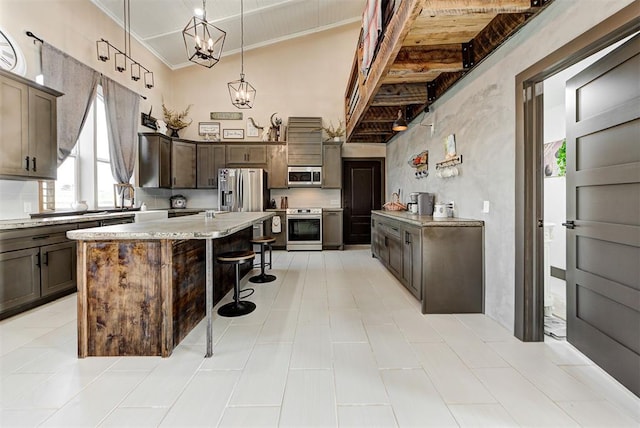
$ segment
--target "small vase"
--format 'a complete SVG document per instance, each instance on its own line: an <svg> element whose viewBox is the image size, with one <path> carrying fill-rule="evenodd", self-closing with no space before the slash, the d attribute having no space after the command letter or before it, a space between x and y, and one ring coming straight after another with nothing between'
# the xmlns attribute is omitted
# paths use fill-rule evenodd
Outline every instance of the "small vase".
<svg viewBox="0 0 640 428"><path fill-rule="evenodd" d="M174 128L169 128L171 131L170 137L175 138L179 138L178 130Z"/></svg>
<svg viewBox="0 0 640 428"><path fill-rule="evenodd" d="M339 142L341 141L339 136L335 136L337 137L333 137L333 141L335 142Z"/></svg>

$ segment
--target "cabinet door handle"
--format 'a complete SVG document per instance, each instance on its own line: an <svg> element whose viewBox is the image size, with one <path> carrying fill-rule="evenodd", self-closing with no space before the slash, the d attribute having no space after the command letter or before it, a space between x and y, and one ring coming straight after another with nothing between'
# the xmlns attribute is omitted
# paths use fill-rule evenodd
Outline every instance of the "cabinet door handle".
<svg viewBox="0 0 640 428"><path fill-rule="evenodd" d="M177 184L176 183L176 177L173 177L173 185Z"/></svg>
<svg viewBox="0 0 640 428"><path fill-rule="evenodd" d="M32 159L33 168L32 169L34 172L37 171L36 163L36 159L34 156Z"/></svg>
<svg viewBox="0 0 640 428"><path fill-rule="evenodd" d="M37 253L36 256L36 266L38 267L42 266L41 265L40 253Z"/></svg>
<svg viewBox="0 0 640 428"><path fill-rule="evenodd" d="M29 156L26 156L25 159L25 170L28 171L29 171Z"/></svg>
<svg viewBox="0 0 640 428"><path fill-rule="evenodd" d="M573 220L569 220L561 224L563 225L561 226L565 226L568 229L575 229L576 226L574 221Z"/></svg>
<svg viewBox="0 0 640 428"><path fill-rule="evenodd" d="M46 239L50 237L50 235L42 235L38 236L32 237L32 240L41 240Z"/></svg>
<svg viewBox="0 0 640 428"><path fill-rule="evenodd" d="M46 266L48 266L48 252L47 252L45 253L44 254L43 261L42 263Z"/></svg>
<svg viewBox="0 0 640 428"><path fill-rule="evenodd" d="M386 248L388 246L388 242L386 241L388 241L388 237L386 235L384 238L384 244Z"/></svg>

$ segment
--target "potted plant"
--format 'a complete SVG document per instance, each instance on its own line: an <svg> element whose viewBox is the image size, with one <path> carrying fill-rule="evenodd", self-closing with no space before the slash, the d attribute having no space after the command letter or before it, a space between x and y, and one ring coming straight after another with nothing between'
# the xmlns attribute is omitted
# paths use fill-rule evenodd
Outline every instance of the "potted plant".
<svg viewBox="0 0 640 428"><path fill-rule="evenodd" d="M331 121L329 127L322 127L322 130L326 133L329 138L327 141L332 139L334 141L339 142L344 135L346 130L344 126L344 123L340 120L337 127L334 127Z"/></svg>
<svg viewBox="0 0 640 428"><path fill-rule="evenodd" d="M183 112L179 112L169 109L165 106L163 101L162 105L164 118L167 126L167 128L171 130L171 137L179 138L178 131L186 127L192 123L192 120L186 121L191 106L191 103Z"/></svg>

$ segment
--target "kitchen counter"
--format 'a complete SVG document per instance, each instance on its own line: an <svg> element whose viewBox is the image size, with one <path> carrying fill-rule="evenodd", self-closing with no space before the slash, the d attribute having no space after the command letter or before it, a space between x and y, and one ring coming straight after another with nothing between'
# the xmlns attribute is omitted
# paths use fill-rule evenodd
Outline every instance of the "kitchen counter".
<svg viewBox="0 0 640 428"><path fill-rule="evenodd" d="M53 217L35 218L27 218L0 220L0 230L6 230L26 228L66 224L88 222L108 219L134 217L135 212L129 211L123 211L121 212L109 212L89 213L81 215L66 215Z"/></svg>
<svg viewBox="0 0 640 428"><path fill-rule="evenodd" d="M207 321L207 335L206 356L210 357L213 352L212 308L233 286L234 270L232 266L215 263L216 254L229 251L250 250L254 224L262 222L274 216L274 212L225 212L216 214L216 218L206 218L204 213L161 220L68 231L68 238L77 240L78 306L78 356L82 358L90 356L160 355L167 358L181 341L206 315ZM251 270L252 264L248 263L241 266L242 275Z"/></svg>
<svg viewBox="0 0 640 428"><path fill-rule="evenodd" d="M70 239L83 240L167 240L190 239L215 239L229 235L257 223L271 218L274 214L270 212L226 212L217 214L214 219L206 219L204 213L158 221L145 222L69 231L67 235Z"/></svg>
<svg viewBox="0 0 640 428"><path fill-rule="evenodd" d="M431 226L458 227L473 227L484 226L483 220L466 219L454 217L440 218L435 218L431 216L413 214L407 211L397 211L375 210L371 212L388 218L389 218L408 223L421 227Z"/></svg>

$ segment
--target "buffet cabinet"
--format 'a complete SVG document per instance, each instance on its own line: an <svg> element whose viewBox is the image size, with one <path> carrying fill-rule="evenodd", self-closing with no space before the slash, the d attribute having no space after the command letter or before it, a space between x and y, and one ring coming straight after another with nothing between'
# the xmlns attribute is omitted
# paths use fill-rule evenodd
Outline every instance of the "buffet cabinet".
<svg viewBox="0 0 640 428"><path fill-rule="evenodd" d="M481 313L484 309L484 271L483 248L484 227L482 221L457 219L435 220L429 216L412 215L405 212L395 212L373 211L371 222L371 242L372 256L379 259L384 266L421 302L422 313Z"/></svg>
<svg viewBox="0 0 640 428"><path fill-rule="evenodd" d="M2 155L0 159L0 176L12 179L50 179L55 180L57 176L57 98L63 94L16 75L5 71L0 68L0 151Z"/></svg>

